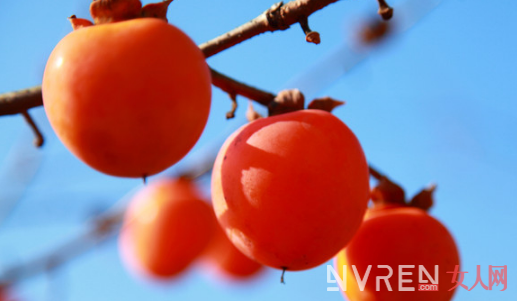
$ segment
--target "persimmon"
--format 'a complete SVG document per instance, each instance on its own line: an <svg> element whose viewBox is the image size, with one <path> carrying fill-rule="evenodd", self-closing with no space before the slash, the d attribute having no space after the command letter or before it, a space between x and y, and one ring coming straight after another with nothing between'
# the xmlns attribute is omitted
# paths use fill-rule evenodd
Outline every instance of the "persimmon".
<svg viewBox="0 0 517 301"><path fill-rule="evenodd" d="M211 97L211 77L204 56L194 42L178 28L160 19L143 18L80 28L67 35L57 44L49 58L44 73L42 87L44 107L50 122L58 137L69 150L88 165L106 174L127 177L143 177L157 173L174 164L187 154L199 138L206 124L210 109Z"/></svg>
<svg viewBox="0 0 517 301"><path fill-rule="evenodd" d="M388 205L376 206L369 210L362 225L350 243L336 256L335 269L343 280L343 266L346 265L346 289L344 293L348 301L450 301L455 291L450 291L452 275L446 273L454 270L455 266L459 264L459 256L454 240L446 228L438 221L423 210L418 208L392 204ZM419 268L421 264L433 279L439 280L438 291L419 291ZM370 264L372 266L363 291L361 291L353 270L353 264L356 268L359 276L362 280ZM384 280L380 281L379 291L377 291L377 276L388 276L390 272L387 268L379 268L378 265L389 266L392 270L392 274L388 280L393 291L388 290ZM415 267L402 269L403 273L412 273L403 275L404 283L399 283L399 267L403 265L411 265ZM414 291L400 291L399 285L410 289L414 287ZM430 281L424 272L422 272L424 281ZM435 274L435 265L438 265L438 275Z"/></svg>
<svg viewBox="0 0 517 301"><path fill-rule="evenodd" d="M256 120L242 127L230 136L223 145L215 162L212 177L212 195L214 208L219 222L234 245L241 251L258 262L274 268L286 270L302 270L312 268L330 259L346 245L359 227L366 209L369 196L368 168L363 151L355 135L344 123L330 113L319 110L302 110Z"/></svg>
<svg viewBox="0 0 517 301"><path fill-rule="evenodd" d="M218 275L222 275L227 278L241 280L248 279L258 274L262 270L263 266L245 255L238 249L234 246L216 220L215 214L214 217L214 232L213 237L203 256L208 267L214 270Z"/></svg>
<svg viewBox="0 0 517 301"><path fill-rule="evenodd" d="M204 250L211 240L214 226L213 212L209 204L202 200L193 182L186 179L166 179L151 183L136 194L125 215L124 224L119 241L123 259L130 269L141 275L159 279L165 279L177 275L188 267Z"/></svg>

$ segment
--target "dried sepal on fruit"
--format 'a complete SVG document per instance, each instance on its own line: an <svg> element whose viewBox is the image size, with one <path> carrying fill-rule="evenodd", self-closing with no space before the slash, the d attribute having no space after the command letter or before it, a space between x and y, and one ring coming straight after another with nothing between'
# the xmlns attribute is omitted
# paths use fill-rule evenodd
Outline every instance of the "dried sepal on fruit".
<svg viewBox="0 0 517 301"><path fill-rule="evenodd" d="M166 0L161 2L148 4L142 7L141 13L141 17L148 18L156 18L161 19L165 21L168 21L166 16L168 11L168 8L170 4L173 0Z"/></svg>
<svg viewBox="0 0 517 301"><path fill-rule="evenodd" d="M301 91L297 89L292 89L288 90L284 90L280 91L272 102L268 105L269 116L273 116L305 109L304 107L305 98Z"/></svg>
<svg viewBox="0 0 517 301"><path fill-rule="evenodd" d="M86 19L80 18L78 18L74 15L72 15L72 16L68 18L72 26L73 30L76 30L85 27L92 26L93 24L92 22Z"/></svg>
<svg viewBox="0 0 517 301"><path fill-rule="evenodd" d="M314 109L323 110L329 112L331 112L337 107L345 104L345 102L343 101L336 100L332 98L327 96L327 97L318 98L311 101L307 107L309 109Z"/></svg>
<svg viewBox="0 0 517 301"><path fill-rule="evenodd" d="M134 19L140 17L141 14L142 4L140 0L93 0L90 6L90 13L93 19L95 24L101 24L110 23Z"/></svg>

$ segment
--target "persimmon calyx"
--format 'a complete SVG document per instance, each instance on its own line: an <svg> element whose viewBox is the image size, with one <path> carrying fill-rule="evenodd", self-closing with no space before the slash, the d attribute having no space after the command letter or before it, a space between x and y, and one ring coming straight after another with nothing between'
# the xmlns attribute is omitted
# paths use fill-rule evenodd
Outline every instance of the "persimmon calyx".
<svg viewBox="0 0 517 301"><path fill-rule="evenodd" d="M292 89L290 90L284 90L280 91L273 101L268 105L269 116L273 116L282 114L296 111L304 109L305 98L301 91L297 89Z"/></svg>
<svg viewBox="0 0 517 301"><path fill-rule="evenodd" d="M316 109L323 110L328 112L332 112L333 109L337 107L345 104L345 102L343 101L336 100L332 98L327 96L328 97L317 98L313 100L309 104L307 108L310 109Z"/></svg>
<svg viewBox="0 0 517 301"><path fill-rule="evenodd" d="M72 15L72 16L68 18L72 26L73 30L76 30L80 28L85 27L92 26L93 24L92 22L86 19L78 18L74 15Z"/></svg>
<svg viewBox="0 0 517 301"><path fill-rule="evenodd" d="M142 9L142 4L140 0L93 0L90 6L90 13L93 19L95 24L100 24L109 23L133 19L140 17Z"/></svg>
<svg viewBox="0 0 517 301"><path fill-rule="evenodd" d="M155 3L151 3L144 6L143 7L141 11L141 17L146 18L156 18L168 21L166 16L168 11L168 8L170 4L173 0L166 0L161 2Z"/></svg>
<svg viewBox="0 0 517 301"><path fill-rule="evenodd" d="M434 190L435 192L437 186L434 184L432 184L427 187L423 189L412 198L409 202L408 206L419 208L425 211L427 211L433 206L434 202Z"/></svg>
<svg viewBox="0 0 517 301"><path fill-rule="evenodd" d="M404 189L386 177L379 178L378 184L371 190L371 199L374 204L374 208L382 208L388 206L405 206L417 208L427 211L434 205L434 192L436 189L436 185L432 184L423 189L406 202Z"/></svg>
<svg viewBox="0 0 517 301"><path fill-rule="evenodd" d="M379 181L377 185L372 189L371 194L371 198L373 202L375 207L382 207L390 205L406 206L405 197L405 193L404 189L386 177L382 177Z"/></svg>
<svg viewBox="0 0 517 301"><path fill-rule="evenodd" d="M263 118L263 117L260 113L256 112L254 108L251 99L248 104L248 108L246 112L246 117L249 122L251 122L261 118Z"/></svg>

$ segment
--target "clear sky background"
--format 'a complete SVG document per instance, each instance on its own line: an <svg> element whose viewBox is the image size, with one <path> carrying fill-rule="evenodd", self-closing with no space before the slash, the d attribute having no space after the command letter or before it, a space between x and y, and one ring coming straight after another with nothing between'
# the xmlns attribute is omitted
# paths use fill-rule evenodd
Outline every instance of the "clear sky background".
<svg viewBox="0 0 517 301"><path fill-rule="evenodd" d="M342 45L350 45L357 25L375 14L377 7L375 0L338 1L310 18L311 29L321 32L322 42L319 46L306 43L301 29L296 25L287 31L264 34L208 59L209 64L216 69L249 84L274 92L288 86L308 92L308 97L328 95L348 102L334 112L356 133L370 162L405 187L410 196L431 182L437 183L436 204L431 213L446 225L455 238L461 254L462 270L468 272L464 282L471 287L475 280L476 265L481 265L483 279L488 283L488 265L508 265L508 291L485 291L479 285L472 291L458 290L454 301L516 300L515 281L517 243L516 200L517 178L517 105L516 101L517 51L515 14L517 5L516 1L445 0L415 26L366 54L366 58L348 72L341 72L346 64L358 57ZM32 147L32 134L21 116L0 117L0 269L26 261L69 239L84 229L89 218L113 205L130 190L142 185L140 180L113 178L92 170L70 154L53 134L42 108L30 110L47 139L45 147L38 151ZM286 286L279 283L280 271L270 269L252 283L224 284L208 275L199 267L194 267L182 278L160 286L143 283L127 273L120 261L115 240L81 257L52 275L42 275L16 285L15 292L20 301L53 300L81 301L104 300L343 300L340 293L326 291L326 265L308 271L287 273ZM73 14L88 18L88 0L58 1L2 1L0 5L0 93L16 90L40 84L46 60L56 43L71 30L67 17ZM199 44L228 31L260 14L275 2L270 0L176 0L170 5L169 22L179 26ZM239 97L238 119L225 121L225 113L230 107L229 98L214 87L212 111L206 130L193 151L198 151L241 122L248 101ZM395 18L404 19L397 11L405 1L389 1L395 9ZM35 175L27 185L19 180L22 173ZM192 163L195 157L188 156L179 166ZM328 75L314 71L315 64L326 70ZM10 204L15 204L11 212L5 215Z"/></svg>

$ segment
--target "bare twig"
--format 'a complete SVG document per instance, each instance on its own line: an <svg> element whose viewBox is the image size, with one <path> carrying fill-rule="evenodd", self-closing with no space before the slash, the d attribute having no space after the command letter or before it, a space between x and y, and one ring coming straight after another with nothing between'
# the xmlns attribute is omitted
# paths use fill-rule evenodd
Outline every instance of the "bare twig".
<svg viewBox="0 0 517 301"><path fill-rule="evenodd" d="M6 93L0 95L0 116L6 115L10 115L22 113L32 108L44 105L41 92L41 86L36 86L38 87L34 87L22 90Z"/></svg>
<svg viewBox="0 0 517 301"><path fill-rule="evenodd" d="M270 102L274 100L275 94L270 93L250 86L238 81L218 72L218 71L211 69L212 81L213 85L219 88L229 94L232 95L238 94L263 105L268 106Z"/></svg>
<svg viewBox="0 0 517 301"><path fill-rule="evenodd" d="M41 106L43 105L41 90L41 87L33 87L33 88L0 94L0 116L15 114L22 114L31 108ZM255 88L231 78L215 70L211 69L212 81L213 85L230 94L238 94L266 106L274 99L275 95L271 93Z"/></svg>
<svg viewBox="0 0 517 301"><path fill-rule="evenodd" d="M237 109L238 105L236 98L237 95L235 94L229 94L229 96L231 100L232 105L231 110L226 113L226 117L227 119L231 119L235 117L235 113Z"/></svg>
<svg viewBox="0 0 517 301"><path fill-rule="evenodd" d="M313 13L338 0L295 0L284 5L282 2L277 3L256 18L243 25L199 46L207 58L240 43L264 32L288 29L291 25L307 19ZM0 95L0 116L21 113L31 108L44 105L43 103L40 86L32 88L1 94ZM272 94L254 91L252 87L244 88L242 84L239 85L241 93L236 93L267 106L271 100ZM214 85L228 92L228 91L221 87L230 88L235 84L229 84L221 83L219 73L216 73L216 81Z"/></svg>
<svg viewBox="0 0 517 301"><path fill-rule="evenodd" d="M35 136L34 143L35 147L41 147L44 143L44 138L41 132L36 124L32 118L27 111L25 111L21 113L23 116L26 122L28 123L32 130Z"/></svg>
<svg viewBox="0 0 517 301"><path fill-rule="evenodd" d="M59 268L89 251L95 247L111 238L117 234L122 225L126 208L126 204L121 204L133 191L132 191L116 203L116 207L110 209L98 217L94 219L86 231L59 246L47 253L30 261L14 265L0 272L0 287L5 284L13 284L53 270ZM188 165L182 173L168 176L181 177L188 176L188 178L193 180L204 175L210 171L216 157L210 157L202 162L194 162Z"/></svg>
<svg viewBox="0 0 517 301"><path fill-rule="evenodd" d="M379 5L379 8L378 13L384 20L388 20L392 18L393 14L393 8L392 8L387 4L385 0L377 0Z"/></svg>
<svg viewBox="0 0 517 301"><path fill-rule="evenodd" d="M318 44L321 42L319 33L310 29L307 18L302 18L299 22L300 25L303 31L306 36L306 41L310 43Z"/></svg>
<svg viewBox="0 0 517 301"><path fill-rule="evenodd" d="M57 268L66 263L70 260L76 258L113 235L122 223L123 215L123 211L105 215L97 219L90 229L81 235L63 244L46 254L42 256L20 265L16 265L3 271L0 275L0 283L13 283Z"/></svg>
<svg viewBox="0 0 517 301"><path fill-rule="evenodd" d="M292 25L306 19L315 12L337 1L338 0L297 0L289 2L285 5L281 2L277 3L257 17L245 24L233 30L199 46L207 58L210 57L239 43L249 39L257 35L270 31L284 30L289 28Z"/></svg>

